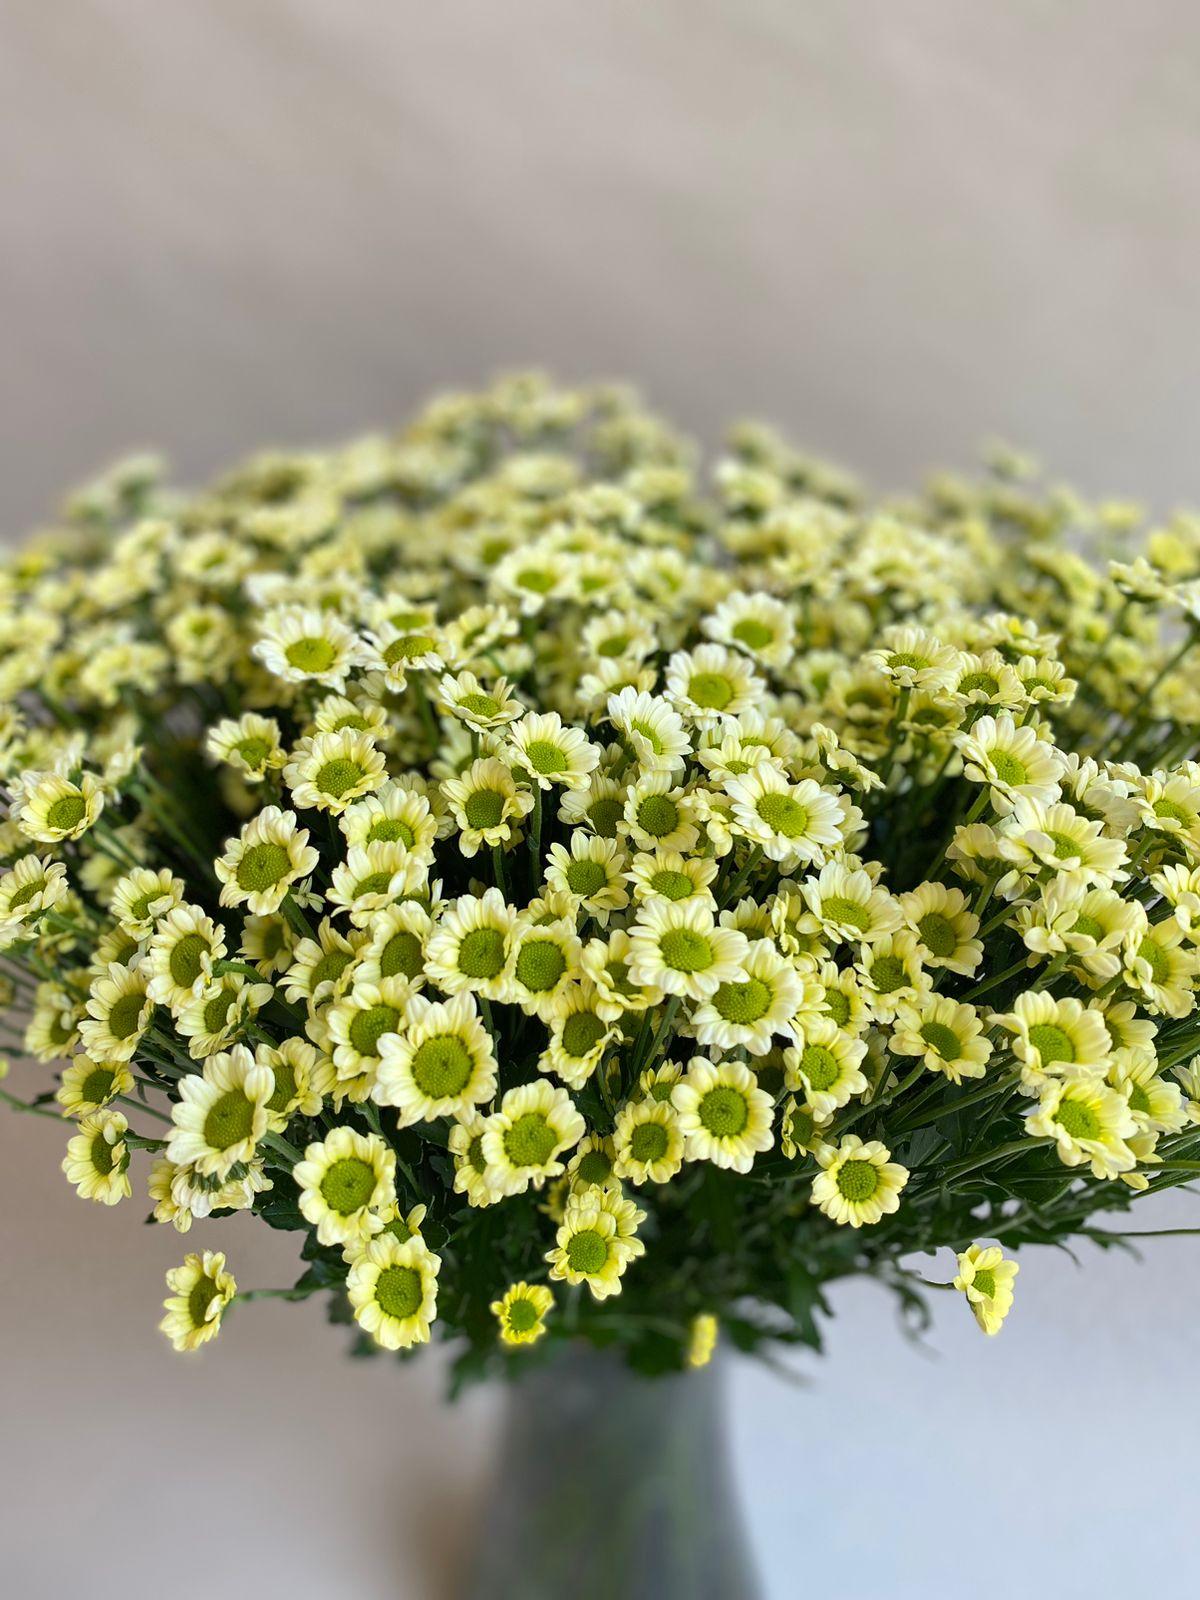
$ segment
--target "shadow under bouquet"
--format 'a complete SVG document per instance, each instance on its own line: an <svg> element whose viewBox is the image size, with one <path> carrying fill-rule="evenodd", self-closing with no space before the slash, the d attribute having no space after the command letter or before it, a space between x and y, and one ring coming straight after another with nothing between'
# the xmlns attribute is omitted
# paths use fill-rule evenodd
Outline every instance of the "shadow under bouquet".
<svg viewBox="0 0 1200 1600"><path fill-rule="evenodd" d="M851 479L747 424L701 481L691 445L618 388L565 389L522 375L436 401L406 430L323 452L263 454L194 496L170 490L150 460L127 461L71 501L60 524L9 559L0 576L0 753L8 814L0 829L0 1027L19 1065L1 1092L15 1109L71 1120L64 1171L84 1199L107 1204L148 1195L156 1222L179 1230L247 1209L297 1237L295 1285L240 1290L223 1254L203 1249L170 1273L163 1330L181 1350L209 1341L236 1300L321 1295L363 1353L454 1341L456 1382L536 1363L567 1339L612 1348L645 1374L705 1363L719 1335L746 1351L819 1344L830 1281L871 1274L919 1324L930 1288L954 1289L990 1334L1010 1309L1019 1246L1128 1237L1096 1219L1200 1173L1200 793L1199 518L1181 514L1152 529L1138 510L1043 486L1030 463L999 452L978 479L939 477L916 495L873 503Z"/></svg>

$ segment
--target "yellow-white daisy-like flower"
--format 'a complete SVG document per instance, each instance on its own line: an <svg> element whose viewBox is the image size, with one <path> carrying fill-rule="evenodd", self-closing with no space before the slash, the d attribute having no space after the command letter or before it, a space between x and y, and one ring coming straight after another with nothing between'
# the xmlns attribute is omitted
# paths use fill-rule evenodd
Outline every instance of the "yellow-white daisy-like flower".
<svg viewBox="0 0 1200 1600"><path fill-rule="evenodd" d="M223 1312L236 1296L236 1280L226 1269L226 1257L220 1251L187 1254L182 1265L167 1272L166 1283L170 1294L164 1302L165 1315L159 1326L177 1352L194 1350L218 1335Z"/></svg>
<svg viewBox="0 0 1200 1600"><path fill-rule="evenodd" d="M380 982L383 978L400 977L406 980L415 992L425 984L425 948L434 928L433 919L425 907L415 900L407 900L373 913L368 926L369 938L361 950L357 977L366 982Z"/></svg>
<svg viewBox="0 0 1200 1600"><path fill-rule="evenodd" d="M1138 1159L1128 1143L1139 1131L1125 1095L1107 1085L1103 1079L1086 1074L1044 1081L1037 1107L1026 1116L1025 1125L1030 1137L1054 1139L1059 1160L1069 1168L1087 1164L1096 1178L1111 1179L1135 1168Z"/></svg>
<svg viewBox="0 0 1200 1600"><path fill-rule="evenodd" d="M258 1063L270 1069L274 1088L266 1102L269 1130L282 1133L293 1116L316 1117L320 1112L325 1100L333 1090L336 1075L331 1062L307 1041L298 1037L283 1038L277 1046L259 1046L255 1053Z"/></svg>
<svg viewBox="0 0 1200 1600"><path fill-rule="evenodd" d="M629 748L638 767L643 771L679 772L692 749L691 740L679 715L666 700L630 687L608 697L606 711L609 722Z"/></svg>
<svg viewBox="0 0 1200 1600"><path fill-rule="evenodd" d="M603 1207L603 1191L593 1190L569 1201L556 1235L556 1246L546 1254L551 1278L572 1285L586 1284L594 1299L602 1300L620 1292L622 1276L635 1255L628 1241L620 1236L616 1217Z"/></svg>
<svg viewBox="0 0 1200 1600"><path fill-rule="evenodd" d="M77 1133L69 1140L62 1170L81 1198L112 1206L132 1193L128 1175L129 1155L124 1136L128 1129L128 1121L119 1111L100 1109L80 1118Z"/></svg>
<svg viewBox="0 0 1200 1600"><path fill-rule="evenodd" d="M1000 1247L973 1245L957 1256L958 1272L953 1281L954 1288L963 1292L979 1326L986 1335L996 1335L1014 1302L1013 1282L1019 1270L1018 1263L1005 1258Z"/></svg>
<svg viewBox="0 0 1200 1600"><path fill-rule="evenodd" d="M62 1072L60 1086L55 1097L65 1113L78 1118L100 1110L119 1096L130 1095L134 1086L133 1075L126 1064L118 1062L100 1063L81 1053Z"/></svg>
<svg viewBox="0 0 1200 1600"><path fill-rule="evenodd" d="M765 682L748 667L745 655L716 643L708 643L689 651L678 651L669 658L665 675L666 693L683 717L697 727L710 727L724 718L733 718L755 706L763 694Z"/></svg>
<svg viewBox="0 0 1200 1600"><path fill-rule="evenodd" d="M975 782L989 786L994 806L1006 812L1019 797L1049 805L1057 800L1060 792L1061 763L1054 746L1039 738L1033 727L1019 725L1006 713L998 717L982 716L968 730L956 736L956 742L962 757L965 775Z"/></svg>
<svg viewBox="0 0 1200 1600"><path fill-rule="evenodd" d="M188 1041L189 1054L196 1060L204 1059L220 1051L233 1041L236 1036L272 998L274 992L271 984L253 983L241 971L227 971L192 1000L181 1007L175 1018L175 1027L178 1034Z"/></svg>
<svg viewBox="0 0 1200 1600"><path fill-rule="evenodd" d="M403 1349L428 1341L437 1306L437 1278L442 1262L418 1236L401 1240L387 1231L367 1243L350 1266L346 1287L356 1321L379 1346L391 1350Z"/></svg>
<svg viewBox="0 0 1200 1600"><path fill-rule="evenodd" d="M139 942L151 936L160 920L184 900L186 889L185 883L166 868L156 870L138 867L116 881L109 902L110 912L122 929Z"/></svg>
<svg viewBox="0 0 1200 1600"><path fill-rule="evenodd" d="M33 1010L24 1036L24 1047L28 1054L41 1061L54 1061L66 1054L79 1039L82 1022L91 1020L80 1016L81 1008L77 999L61 985L47 982L39 984L35 993ZM104 1043L108 1038L107 1031L101 1028L89 1036ZM116 1060L128 1060L133 1055L132 1050L111 1057Z"/></svg>
<svg viewBox="0 0 1200 1600"><path fill-rule="evenodd" d="M587 980L569 985L561 992L548 1024L550 1038L538 1061L539 1071L556 1074L570 1089L581 1090L591 1077L617 1033L614 1021L603 1016L603 1000L594 984Z"/></svg>
<svg viewBox="0 0 1200 1600"><path fill-rule="evenodd" d="M1111 1086L1124 1094L1140 1133L1157 1134L1180 1132L1187 1126L1188 1118L1181 1088L1160 1075L1157 1058L1151 1049L1134 1047L1116 1052L1107 1078Z"/></svg>
<svg viewBox="0 0 1200 1600"><path fill-rule="evenodd" d="M877 1020L890 1022L901 1004L930 989L931 981L924 963L924 948L912 933L902 928L898 933L886 936L873 944L861 946L857 965L863 993Z"/></svg>
<svg viewBox="0 0 1200 1600"><path fill-rule="evenodd" d="M725 598L711 615L702 620L701 629L709 639L743 652L764 667L777 672L787 666L795 650L795 617L792 608L780 600L765 594L736 591Z"/></svg>
<svg viewBox="0 0 1200 1600"><path fill-rule="evenodd" d="M365 660L361 642L349 626L334 614L314 609L287 607L273 612L263 619L260 636L253 648L253 654L274 677L285 683L300 685L312 683L340 692L350 672Z"/></svg>
<svg viewBox="0 0 1200 1600"><path fill-rule="evenodd" d="M600 751L579 729L566 726L556 712L527 714L508 726L502 752L505 760L528 774L542 791L558 785L571 789L586 789L589 777L599 763Z"/></svg>
<svg viewBox="0 0 1200 1600"><path fill-rule="evenodd" d="M1016 997L1009 1012L995 1014L991 1021L1012 1035L1012 1050L1019 1064L1024 1088L1037 1093L1049 1078L1067 1074L1104 1075L1112 1056L1112 1041L1101 1012L1085 1007L1074 997L1056 998L1044 991L1030 990Z"/></svg>
<svg viewBox="0 0 1200 1600"><path fill-rule="evenodd" d="M293 804L302 809L320 809L339 816L355 801L380 789L386 781L386 763L369 734L344 728L341 732L320 733L302 738L295 747L284 769L284 777L291 791Z"/></svg>
<svg viewBox="0 0 1200 1600"><path fill-rule="evenodd" d="M161 919L151 940L146 958L149 980L147 992L151 1000L176 1012L202 992L211 982L214 966L226 953L224 930L195 905L179 905Z"/></svg>
<svg viewBox="0 0 1200 1600"><path fill-rule="evenodd" d="M484 999L499 1000L507 995L510 959L519 924L519 914L506 900L498 888L492 887L480 896L467 895L445 905L426 946L425 970L430 982L450 995L466 990Z"/></svg>
<svg viewBox="0 0 1200 1600"><path fill-rule="evenodd" d="M505 846L519 837L521 823L535 805L533 791L518 786L510 768L494 756L474 760L459 777L444 780L442 793L459 832L459 848L469 859L481 850Z"/></svg>
<svg viewBox="0 0 1200 1600"><path fill-rule="evenodd" d="M881 646L867 653L865 660L874 666L901 690L920 689L930 691L948 688L959 665L959 653L922 629L906 626L896 626L884 630Z"/></svg>
<svg viewBox="0 0 1200 1600"><path fill-rule="evenodd" d="M309 832L299 827L295 813L267 805L242 829L239 836L227 841L225 851L213 864L221 884L220 903L224 906L244 905L254 915L268 915L277 911L290 890L313 872L319 863L318 851L309 843Z"/></svg>
<svg viewBox="0 0 1200 1600"><path fill-rule="evenodd" d="M208 1057L201 1074L182 1078L178 1085L179 1100L172 1106L173 1130L168 1139L166 1156L175 1163L193 1165L201 1174L223 1180L235 1165L250 1161L269 1126L268 1103L275 1089L271 1068L258 1062L247 1048L235 1045L231 1051Z"/></svg>
<svg viewBox="0 0 1200 1600"><path fill-rule="evenodd" d="M728 1060L716 1065L704 1057L695 1057L687 1064L686 1075L673 1086L671 1100L685 1144L685 1156L688 1161L708 1160L716 1166L742 1173L750 1171L756 1155L773 1147L773 1100L758 1087L755 1076L744 1063Z"/></svg>
<svg viewBox="0 0 1200 1600"><path fill-rule="evenodd" d="M805 1002L805 982L794 965L767 938L750 942L741 962L742 976L722 982L694 1011L689 1026L700 1046L720 1051L743 1048L756 1057L768 1052L775 1034L793 1035L795 1018Z"/></svg>
<svg viewBox="0 0 1200 1600"><path fill-rule="evenodd" d="M1022 871L1032 874L1044 872L1067 876L1077 883L1109 886L1124 879L1127 853L1124 843L1105 834L1103 823L1082 816L1066 803L1047 804L1019 796L999 829L999 854Z"/></svg>
<svg viewBox="0 0 1200 1600"><path fill-rule="evenodd" d="M1151 1012L1177 1018L1188 1016L1195 1004L1195 988L1200 969L1200 955L1186 937L1178 922L1172 917L1143 929L1135 928L1127 940L1123 954L1123 973L1126 983L1141 995L1146 1006Z"/></svg>
<svg viewBox="0 0 1200 1600"><path fill-rule="evenodd" d="M696 796L677 783L675 773L658 768L644 773L626 790L622 816L617 831L629 836L638 849L689 852L698 844L700 813Z"/></svg>
<svg viewBox="0 0 1200 1600"><path fill-rule="evenodd" d="M519 1005L527 1013L548 1021L553 1017L570 985L579 978L582 947L572 921L561 917L534 920L528 912L516 922L509 954L505 999Z"/></svg>
<svg viewBox="0 0 1200 1600"><path fill-rule="evenodd" d="M685 1138L673 1104L648 1097L626 1103L618 1112L613 1136L614 1150L613 1171L618 1178L636 1185L647 1183L664 1184L681 1169L684 1160Z"/></svg>
<svg viewBox="0 0 1200 1600"><path fill-rule="evenodd" d="M628 1012L642 1012L661 1003L665 992L654 983L641 983L633 978L630 965L633 958L633 946L629 933L623 929L611 930L606 939L595 938L588 941L583 950L581 960L583 977L594 985L597 991L596 1010L604 1020L615 1022Z"/></svg>
<svg viewBox="0 0 1200 1600"><path fill-rule="evenodd" d="M623 910L629 902L629 894L624 885L625 853L615 841L607 840L580 829L572 833L569 849L556 842L549 847L546 870L546 882L549 888L565 896L585 914L593 917L599 926L605 926L613 912Z"/></svg>
<svg viewBox="0 0 1200 1600"><path fill-rule="evenodd" d="M445 1116L459 1117L473 1107L491 1101L496 1093L497 1065L491 1035L479 1019L473 996L465 992L434 1004L415 994L407 1002L404 1032L386 1035L379 1040L380 1060L372 1095L378 1103L397 1107L400 1127Z"/></svg>
<svg viewBox="0 0 1200 1600"><path fill-rule="evenodd" d="M788 1160L815 1153L825 1143L821 1130L829 1123L830 1117L818 1118L807 1104L799 1102L793 1094L784 1098L780 1113L780 1148Z"/></svg>
<svg viewBox="0 0 1200 1600"><path fill-rule="evenodd" d="M127 1062L132 1059L141 1038L150 1022L153 1005L147 993L148 973L143 964L132 968L113 962L93 979L87 1001L87 1016L79 1022L79 1035L85 1049L94 1059L104 1062Z"/></svg>
<svg viewBox="0 0 1200 1600"><path fill-rule="evenodd" d="M384 843L390 844L403 855L419 861L427 867L433 862L437 823L426 795L395 782L387 782L379 791L347 807L339 816L339 827L350 847Z"/></svg>
<svg viewBox="0 0 1200 1600"><path fill-rule="evenodd" d="M914 933L922 948L922 962L929 969L943 969L966 976L973 976L983 956L983 945L978 937L979 919L968 909L966 897L961 890L939 883L927 882L896 898L903 924Z"/></svg>
<svg viewBox="0 0 1200 1600"><path fill-rule="evenodd" d="M472 1207L481 1208L498 1202L504 1195L495 1181L495 1174L489 1167L483 1151L483 1137L488 1125L487 1119L476 1110L456 1120L449 1131L448 1146L455 1165L454 1189L458 1193L464 1194Z"/></svg>
<svg viewBox="0 0 1200 1600"><path fill-rule="evenodd" d="M713 902L712 886L719 869L717 861L710 858L683 855L677 851L659 849L652 852L640 852L634 857L625 878L631 885L634 897L640 903L655 899L679 900L697 897Z"/></svg>
<svg viewBox="0 0 1200 1600"><path fill-rule="evenodd" d="M804 1018L800 1042L783 1051L784 1081L789 1089L802 1094L805 1104L820 1121L824 1121L854 1097L867 1091L868 1081L860 1068L868 1048L863 1040L842 1030L828 1017L813 1016Z"/></svg>
<svg viewBox="0 0 1200 1600"><path fill-rule="evenodd" d="M396 1203L395 1176L396 1154L378 1135L359 1133L346 1125L334 1128L323 1141L308 1144L303 1160L295 1165L292 1176L300 1191L299 1204L304 1217L316 1227L319 1242L327 1246L364 1242L383 1230L385 1216Z"/></svg>
<svg viewBox="0 0 1200 1600"><path fill-rule="evenodd" d="M700 1001L713 995L722 983L741 981L750 947L743 933L717 925L710 903L697 899L679 901L655 900L642 905L629 931L628 972L633 984Z"/></svg>
<svg viewBox="0 0 1200 1600"><path fill-rule="evenodd" d="M841 862L826 862L818 875L802 880L801 889L824 934L832 941L870 943L896 931L901 926L901 910L895 898L875 883L867 871Z"/></svg>
<svg viewBox="0 0 1200 1600"><path fill-rule="evenodd" d="M17 860L11 868L0 876L0 949L5 949L34 933L44 913L62 902L68 893L67 870L65 864L29 853Z"/></svg>
<svg viewBox="0 0 1200 1600"><path fill-rule="evenodd" d="M898 1008L889 1047L894 1054L921 1058L926 1068L959 1083L965 1078L984 1077L992 1047L975 1008L946 996L924 994L915 1001L906 1001Z"/></svg>
<svg viewBox="0 0 1200 1600"><path fill-rule="evenodd" d="M224 719L210 729L206 739L206 750L214 759L230 766L248 783L258 784L285 765L287 757L281 742L281 732L277 720L248 712L235 719Z"/></svg>
<svg viewBox="0 0 1200 1600"><path fill-rule="evenodd" d="M366 930L352 929L345 936L326 918L316 928L317 939L300 939L285 975L284 986L287 998L294 1003L304 1003L312 1008L343 992L350 985L356 959L368 937Z"/></svg>
<svg viewBox="0 0 1200 1600"><path fill-rule="evenodd" d="M715 1352L719 1331L718 1319L710 1313L701 1313L693 1318L690 1326L686 1360L688 1367L694 1369L701 1369L709 1364Z"/></svg>
<svg viewBox="0 0 1200 1600"><path fill-rule="evenodd" d="M105 799L103 784L92 774L84 771L76 782L57 772L37 773L23 773L13 804L12 815L26 837L40 842L57 843L80 838L97 820L104 809Z"/></svg>
<svg viewBox="0 0 1200 1600"><path fill-rule="evenodd" d="M400 977L382 979L377 983L366 982L356 971L353 986L329 1005L325 1016L330 1051L339 1080L345 1084L361 1080L365 1090L374 1085L382 1053L382 1042L386 1037L398 1034L404 1028L412 992L407 980Z"/></svg>
<svg viewBox="0 0 1200 1600"><path fill-rule="evenodd" d="M479 732L494 730L514 721L524 714L526 708L514 697L508 681L502 675L486 687L473 672L463 670L454 675L446 674L440 680L437 691L438 704L448 713L458 718L469 727Z"/></svg>
<svg viewBox="0 0 1200 1600"><path fill-rule="evenodd" d="M815 1153L821 1170L813 1181L811 1202L834 1222L856 1228L876 1223L899 1209L899 1197L910 1177L906 1168L891 1161L889 1150L879 1141L863 1142L857 1135L844 1136L837 1145L825 1144Z"/></svg>
<svg viewBox="0 0 1200 1600"><path fill-rule="evenodd" d="M844 843L841 828L847 814L845 799L808 778L793 783L774 761L761 761L742 777L725 778L725 789L732 803L733 827L785 871L810 863L822 864L829 855L838 853Z"/></svg>
<svg viewBox="0 0 1200 1600"><path fill-rule="evenodd" d="M482 1138L482 1151L493 1187L507 1195L520 1194L531 1185L536 1189L563 1171L562 1154L576 1145L586 1132L586 1125L566 1090L543 1079L508 1090L501 1101L499 1109L489 1117Z"/></svg>
<svg viewBox="0 0 1200 1600"><path fill-rule="evenodd" d="M400 844L377 840L371 844L351 846L345 861L332 870L330 885L324 896L327 906L347 913L352 924L360 929L370 927L379 913L390 907L404 895L420 892L427 882L427 867L420 859L406 852Z"/></svg>
<svg viewBox="0 0 1200 1600"><path fill-rule="evenodd" d="M532 1285L522 1280L511 1285L502 1298L492 1302L489 1308L499 1326L499 1339L507 1347L518 1347L535 1343L547 1332L545 1318L554 1305L553 1293L543 1285Z"/></svg>
<svg viewBox="0 0 1200 1600"><path fill-rule="evenodd" d="M401 629L386 621L378 631L367 635L364 641L364 664L374 673L378 673L388 692L397 693L406 688L409 674L440 673L446 664L438 631L429 625Z"/></svg>

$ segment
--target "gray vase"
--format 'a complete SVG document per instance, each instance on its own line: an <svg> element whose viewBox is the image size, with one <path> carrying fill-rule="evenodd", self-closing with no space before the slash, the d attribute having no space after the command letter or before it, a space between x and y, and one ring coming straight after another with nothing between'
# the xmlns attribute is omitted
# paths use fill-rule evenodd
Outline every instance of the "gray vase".
<svg viewBox="0 0 1200 1600"><path fill-rule="evenodd" d="M761 1591L744 1533L728 1457L720 1361L696 1372L654 1379L639 1378L616 1357L581 1345L523 1379L510 1393L495 1477L465 1600L759 1600Z"/></svg>

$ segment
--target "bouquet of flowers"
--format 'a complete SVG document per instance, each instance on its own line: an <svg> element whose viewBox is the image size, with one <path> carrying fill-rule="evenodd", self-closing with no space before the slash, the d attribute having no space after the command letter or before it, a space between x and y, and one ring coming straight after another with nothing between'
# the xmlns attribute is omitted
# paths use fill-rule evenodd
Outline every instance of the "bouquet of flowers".
<svg viewBox="0 0 1200 1600"><path fill-rule="evenodd" d="M177 1232L245 1209L297 1235L298 1281L286 1288L240 1290L222 1252L195 1251L170 1273L163 1331L184 1351L211 1339L238 1300L322 1295L363 1352L454 1340L457 1380L520 1368L570 1338L618 1348L645 1373L704 1363L720 1331L741 1349L819 1344L829 1282L869 1273L919 1320L930 1287L958 1290L987 1334L1011 1308L1018 1246L1128 1236L1094 1219L1200 1172L1200 679L1189 656L1200 628L1200 517L1180 513L1155 528L1128 504L1089 503L1003 450L976 479L937 477L919 495L871 503L853 481L756 426L739 426L704 486L688 443L619 388L564 389L524 374L434 402L401 436L373 435L329 452L261 455L195 496L171 491L152 460L123 462L5 565L0 576L0 753L8 812L0 830L0 1027L19 1065L1 1093L17 1110L71 1119L63 1171L84 1199L113 1206L139 1191ZM918 1257L953 1251L952 1282Z"/></svg>

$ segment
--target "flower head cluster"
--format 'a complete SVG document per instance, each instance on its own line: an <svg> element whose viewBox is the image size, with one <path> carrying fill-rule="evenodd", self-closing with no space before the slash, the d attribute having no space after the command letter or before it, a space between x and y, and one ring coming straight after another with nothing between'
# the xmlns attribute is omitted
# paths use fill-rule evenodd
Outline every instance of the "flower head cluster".
<svg viewBox="0 0 1200 1600"><path fill-rule="evenodd" d="M371 437L330 453L259 456L200 495L170 494L143 463L124 466L74 499L64 523L0 570L0 763L8 806L0 831L1 1002L22 1020L27 1055L59 1069L29 1103L75 1120L63 1168L84 1198L117 1205L139 1184L176 1231L240 1210L304 1233L305 1271L291 1296L319 1292L375 1346L403 1351L443 1329L469 1372L567 1330L620 1342L646 1371L706 1361L723 1317L737 1317L741 1341L814 1340L823 1282L865 1272L913 1295L912 1250L954 1249L958 1286L988 1333L1009 1311L1015 1267L999 1247L1059 1239L1196 1169L1200 1127L1200 684L1190 652L1200 625L1200 519L1182 515L1158 530L1007 476L937 480L921 498L875 508L850 481L758 428L740 428L705 493L687 443L620 393L520 377L435 403L399 438ZM165 1332L184 1350L211 1339L237 1289L221 1255L204 1250L170 1275Z"/></svg>

